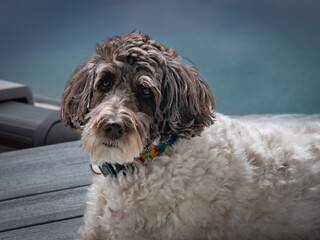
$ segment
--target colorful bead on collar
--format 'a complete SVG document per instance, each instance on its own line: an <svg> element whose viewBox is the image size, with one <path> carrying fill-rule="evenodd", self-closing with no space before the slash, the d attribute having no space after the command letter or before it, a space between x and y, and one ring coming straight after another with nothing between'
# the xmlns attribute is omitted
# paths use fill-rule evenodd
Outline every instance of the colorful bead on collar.
<svg viewBox="0 0 320 240"><path fill-rule="evenodd" d="M176 141L178 136L177 135L173 135L165 142L160 142L160 143L156 145L152 144L147 150L142 153L141 153L139 158L142 162L143 163L148 159L152 159L159 155L159 154L163 153L166 147L166 146L171 145Z"/></svg>

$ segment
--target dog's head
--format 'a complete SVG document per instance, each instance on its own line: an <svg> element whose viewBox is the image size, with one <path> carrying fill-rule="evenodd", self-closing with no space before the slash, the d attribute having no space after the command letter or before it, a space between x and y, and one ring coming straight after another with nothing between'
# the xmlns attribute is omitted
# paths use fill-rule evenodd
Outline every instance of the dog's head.
<svg viewBox="0 0 320 240"><path fill-rule="evenodd" d="M130 162L141 152L143 148L151 143L156 139L167 140L171 135L176 134L182 138L189 138L199 135L205 127L212 124L214 117L213 113L214 105L213 98L207 85L200 77L196 68L183 64L175 50L166 47L152 40L148 36L135 32L111 38L100 44L96 45L96 54L76 69L74 73L68 82L62 97L62 105L61 116L63 121L67 126L77 129L82 132L83 144L86 150L96 159L98 164L105 162Z"/></svg>

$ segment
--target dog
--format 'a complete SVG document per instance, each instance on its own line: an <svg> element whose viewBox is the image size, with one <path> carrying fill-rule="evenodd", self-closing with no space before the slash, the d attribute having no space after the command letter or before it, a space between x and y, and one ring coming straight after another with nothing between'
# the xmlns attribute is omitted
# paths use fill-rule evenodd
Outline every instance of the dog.
<svg viewBox="0 0 320 240"><path fill-rule="evenodd" d="M146 35L135 31L110 38L95 47L96 53L76 69L67 83L62 98L61 118L66 125L81 132L83 147L91 155L91 165L101 168L93 170L99 175L94 177L80 233L80 239L269 239L319 239L320 219L320 122L306 123L261 124L240 121L215 112L213 98L208 86L200 77L196 68L183 63L175 50L158 43Z"/></svg>

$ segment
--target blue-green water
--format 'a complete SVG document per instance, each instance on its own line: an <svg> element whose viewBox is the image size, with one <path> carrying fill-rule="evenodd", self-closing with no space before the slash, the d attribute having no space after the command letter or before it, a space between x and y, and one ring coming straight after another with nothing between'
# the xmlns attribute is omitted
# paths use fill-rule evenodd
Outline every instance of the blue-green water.
<svg viewBox="0 0 320 240"><path fill-rule="evenodd" d="M108 37L137 29L169 47L176 48L180 54L190 59L199 70L200 74L209 85L214 95L217 111L229 114L274 113L320 113L320 0L258 0L178 1L171 0L157 1L131 1L133 0L109 1L57 0L53 1L33 0L24 1L12 0L0 0L0 79L24 83L31 87L35 95L59 99L63 91L66 82L77 65L93 54L95 45Z"/></svg>

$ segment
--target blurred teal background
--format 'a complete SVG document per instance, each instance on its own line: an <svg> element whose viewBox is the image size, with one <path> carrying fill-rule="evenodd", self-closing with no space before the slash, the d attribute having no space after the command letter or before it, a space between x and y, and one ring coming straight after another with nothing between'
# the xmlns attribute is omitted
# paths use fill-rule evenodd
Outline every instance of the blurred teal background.
<svg viewBox="0 0 320 240"><path fill-rule="evenodd" d="M57 0L48 1L42 0L0 0L0 79L28 84L36 95L56 99L60 99L66 82L76 67L94 53L94 45L111 36L131 31L136 29L169 47L175 48L183 56L191 60L209 86L214 95L217 111L227 114L276 113L320 113L320 0L232 0L210 1L164 0L160 1L128 0L109 1Z"/></svg>

